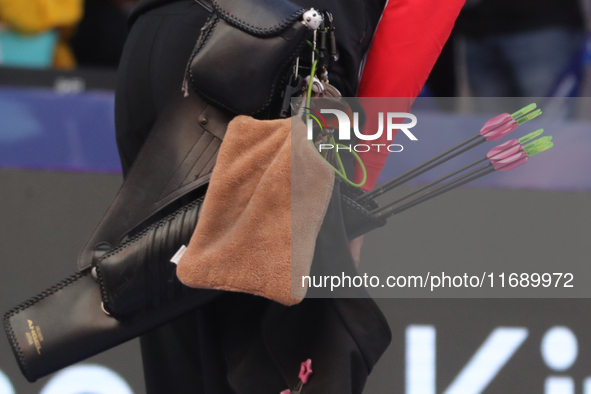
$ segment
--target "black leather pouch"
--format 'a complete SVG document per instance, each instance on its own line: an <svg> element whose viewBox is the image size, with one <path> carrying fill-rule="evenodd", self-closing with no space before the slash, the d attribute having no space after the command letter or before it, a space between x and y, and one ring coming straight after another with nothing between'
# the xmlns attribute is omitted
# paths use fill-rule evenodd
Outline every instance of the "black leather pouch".
<svg viewBox="0 0 591 394"><path fill-rule="evenodd" d="M190 311L208 302L221 293L217 290L195 289L184 286L175 276L175 266L168 257L176 242L187 242L192 232L202 200L200 198L154 224L103 257L98 265L104 264L105 270L98 269L98 279L90 268L77 273L9 311L4 317L4 326L13 352L24 376L31 382L132 339ZM107 308L113 308L113 317L106 313ZM148 259L143 259L149 251L153 252Z"/></svg>
<svg viewBox="0 0 591 394"><path fill-rule="evenodd" d="M219 106L236 114L255 115L267 109L273 102L277 102L285 88L295 60L305 43L306 38L311 34L311 30L299 21L305 9L286 0L254 0L244 1L222 0L212 0L212 15L204 27L187 67L186 84L211 104Z"/></svg>
<svg viewBox="0 0 591 394"><path fill-rule="evenodd" d="M196 225L200 209L223 136L230 118L227 114L209 105L192 93L187 99L180 96L174 99L153 128L120 190L79 257L79 272L7 312L4 317L4 327L14 354L25 377L32 382L46 375L132 339L165 323L209 301L221 293L215 290L190 288L181 284L175 275L176 265L169 261L181 245L188 243Z"/></svg>

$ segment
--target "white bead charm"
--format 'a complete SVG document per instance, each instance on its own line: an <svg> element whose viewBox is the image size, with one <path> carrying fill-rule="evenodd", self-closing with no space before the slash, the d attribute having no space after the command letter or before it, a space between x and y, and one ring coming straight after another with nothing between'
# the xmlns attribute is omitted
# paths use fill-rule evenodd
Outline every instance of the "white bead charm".
<svg viewBox="0 0 591 394"><path fill-rule="evenodd" d="M303 14L303 18L302 23L312 29L315 30L319 28L323 21L323 17L321 13L313 8L310 9Z"/></svg>

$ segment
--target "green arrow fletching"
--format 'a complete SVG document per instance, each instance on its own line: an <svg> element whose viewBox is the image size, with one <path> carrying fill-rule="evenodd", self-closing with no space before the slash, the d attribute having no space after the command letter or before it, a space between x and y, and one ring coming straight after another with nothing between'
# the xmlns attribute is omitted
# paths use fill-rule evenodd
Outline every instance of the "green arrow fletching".
<svg viewBox="0 0 591 394"><path fill-rule="evenodd" d="M517 124L520 125L524 124L524 123L537 117L542 114L542 110L539 109L526 115L516 120Z"/></svg>
<svg viewBox="0 0 591 394"><path fill-rule="evenodd" d="M519 143L522 144L523 144L531 140L532 140L540 135L544 132L544 129L539 129L522 137L518 139Z"/></svg>
<svg viewBox="0 0 591 394"><path fill-rule="evenodd" d="M547 142L547 143L539 145L534 147L530 151L526 150L526 154L530 157L547 150L553 147L555 143L551 142Z"/></svg>
<svg viewBox="0 0 591 394"><path fill-rule="evenodd" d="M533 103L511 114L511 117L515 120L532 111L537 107L537 103Z"/></svg>

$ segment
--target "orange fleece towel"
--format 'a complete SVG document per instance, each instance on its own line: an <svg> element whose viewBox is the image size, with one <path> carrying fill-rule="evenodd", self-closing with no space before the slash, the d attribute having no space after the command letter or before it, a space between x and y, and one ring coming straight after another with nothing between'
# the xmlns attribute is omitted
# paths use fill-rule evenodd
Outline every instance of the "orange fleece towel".
<svg viewBox="0 0 591 394"><path fill-rule="evenodd" d="M321 157L307 138L305 125L300 118L260 121L247 116L238 116L230 122L221 147L196 228L186 251L178 263L177 274L181 282L190 287L217 289L249 293L265 297L287 305L293 305L304 299L307 289L301 286L301 275L309 275L316 241L334 186L334 171Z"/></svg>

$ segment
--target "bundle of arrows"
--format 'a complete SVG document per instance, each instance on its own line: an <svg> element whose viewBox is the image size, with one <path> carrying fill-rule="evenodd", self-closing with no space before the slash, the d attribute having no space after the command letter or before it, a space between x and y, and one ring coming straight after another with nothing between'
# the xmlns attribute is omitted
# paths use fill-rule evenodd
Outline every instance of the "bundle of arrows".
<svg viewBox="0 0 591 394"><path fill-rule="evenodd" d="M374 209L371 213L382 218L386 218L401 212L474 180L496 171L507 171L512 170L526 163L530 157L549 149L553 146L552 137L548 136L538 138L545 130L539 129L518 139L511 139L493 148L482 158L432 182L382 207ZM531 104L512 114L504 113L493 118L486 122L479 133L470 138L404 173L391 180L372 191L359 196L355 200L362 205L367 201L383 194L487 141L497 141L514 131L522 124L540 115L542 111L536 108L536 104Z"/></svg>

